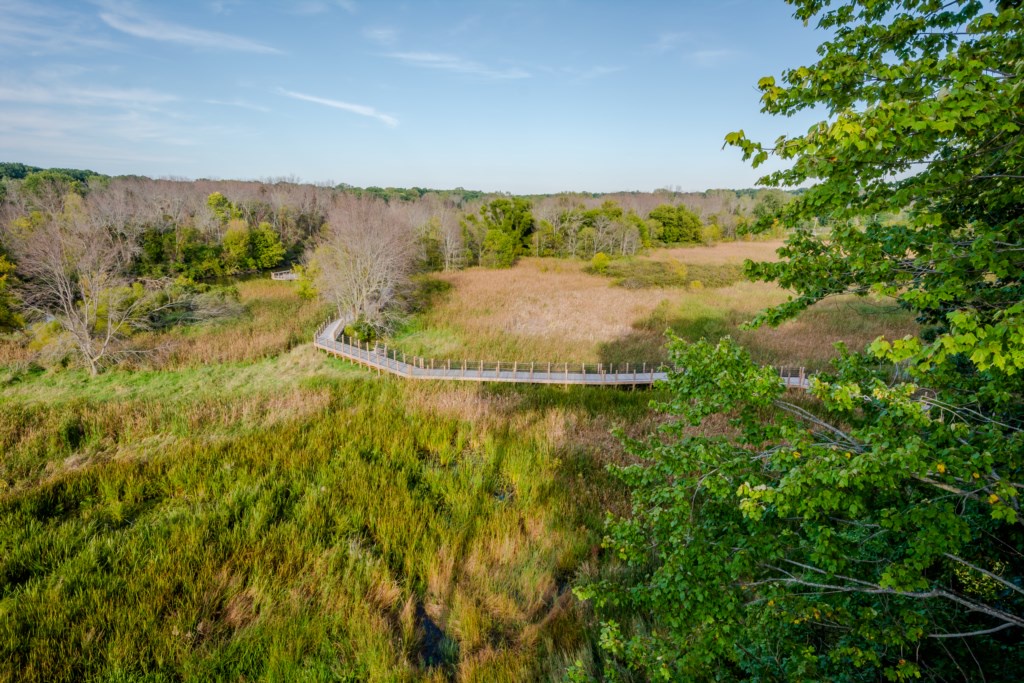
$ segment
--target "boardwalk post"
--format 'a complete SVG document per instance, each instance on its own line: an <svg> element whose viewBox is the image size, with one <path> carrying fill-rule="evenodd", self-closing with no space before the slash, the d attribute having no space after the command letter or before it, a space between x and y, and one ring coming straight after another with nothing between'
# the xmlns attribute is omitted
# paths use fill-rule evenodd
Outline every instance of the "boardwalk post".
<svg viewBox="0 0 1024 683"><path fill-rule="evenodd" d="M514 362L513 371L513 380L517 379L516 374L517 376L517 373L518 361Z"/></svg>
<svg viewBox="0 0 1024 683"><path fill-rule="evenodd" d="M465 377L467 360L466 362L465 358L462 363L462 370L461 375L463 378Z"/></svg>
<svg viewBox="0 0 1024 683"><path fill-rule="evenodd" d="M534 362L531 362L530 375L530 380L532 383L534 376Z"/></svg>
<svg viewBox="0 0 1024 683"><path fill-rule="evenodd" d="M482 378L483 376L483 363L482 359L479 363L479 377Z"/></svg>
<svg viewBox="0 0 1024 683"><path fill-rule="evenodd" d="M799 378L800 386L802 389L805 385L805 368L801 367L799 371Z"/></svg>

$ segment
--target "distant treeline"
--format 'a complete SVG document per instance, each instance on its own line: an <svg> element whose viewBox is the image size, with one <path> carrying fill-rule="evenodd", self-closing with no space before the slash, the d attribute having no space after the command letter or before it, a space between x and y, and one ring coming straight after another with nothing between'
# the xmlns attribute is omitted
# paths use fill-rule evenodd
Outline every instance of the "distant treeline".
<svg viewBox="0 0 1024 683"><path fill-rule="evenodd" d="M312 185L288 181L156 180L140 176L106 176L82 169L43 169L18 163L3 163L0 172L0 329L56 320L65 338L78 340L77 353L95 372L110 356L106 343L97 357L96 340L112 334L126 343L135 329L152 329L167 324L160 311L173 309L183 320L204 319L225 304L196 285L225 277L301 265L305 290L316 292L374 328L384 328L415 272L449 271L472 266L507 268L523 256L580 258L602 263L656 246L706 243L740 237L745 226L770 220L792 195L774 190L712 190L698 194L667 191L602 194L574 193L522 196L474 191ZM33 335L48 334L46 326L33 325ZM53 283L64 278L66 286L54 289Z"/></svg>
<svg viewBox="0 0 1024 683"><path fill-rule="evenodd" d="M0 162L0 180L12 179L17 180L23 179L31 174L46 171L63 175L74 179L80 182L85 182L94 177L100 177L103 175L87 169L55 168L46 169L15 162Z"/></svg>
<svg viewBox="0 0 1024 683"><path fill-rule="evenodd" d="M68 196L119 203L129 213L140 243L135 267L140 277L179 276L201 279L275 267L300 260L325 223L331 206L342 196L387 204L395 219L409 222L416 230L423 268L449 270L469 265L507 266L523 255L592 258L595 254L628 255L659 244L683 244L735 238L743 227L787 201L789 194L774 190L711 190L700 193L673 192L567 193L521 197L462 189L356 187L345 184L329 187L291 182L155 180L139 176L109 177L84 169L41 168L20 163L0 163L0 199L3 203L3 229L60 213Z"/></svg>

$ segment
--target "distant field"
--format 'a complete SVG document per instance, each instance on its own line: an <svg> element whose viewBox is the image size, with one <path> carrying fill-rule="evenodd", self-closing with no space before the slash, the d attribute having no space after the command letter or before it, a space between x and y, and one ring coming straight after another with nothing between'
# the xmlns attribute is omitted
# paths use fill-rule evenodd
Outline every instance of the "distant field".
<svg viewBox="0 0 1024 683"><path fill-rule="evenodd" d="M845 296L819 304L795 321L774 329L742 331L739 326L765 307L785 301L787 293L772 285L741 281L722 287L710 286L630 289L614 285L610 278L584 273L585 262L557 259L525 259L509 270L472 269L440 276L453 286L449 293L431 309L413 319L395 342L409 353L430 357L474 360L631 363L664 361L664 330L669 329L686 339L718 338L729 333L746 345L761 363L822 368L834 355L833 342L841 341L858 350L880 335L901 336L916 329L912 320L888 301ZM780 242L739 242L713 246L657 250L649 258L656 262L672 261L713 276L717 267L732 273L744 259L771 260Z"/></svg>

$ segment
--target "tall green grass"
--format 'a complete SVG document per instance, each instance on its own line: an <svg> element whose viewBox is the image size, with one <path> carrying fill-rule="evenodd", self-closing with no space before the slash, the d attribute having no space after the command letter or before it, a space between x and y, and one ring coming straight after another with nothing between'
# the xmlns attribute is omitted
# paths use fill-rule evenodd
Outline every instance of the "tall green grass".
<svg viewBox="0 0 1024 683"><path fill-rule="evenodd" d="M413 384L379 378L319 355L314 371L295 360L299 349L271 361L154 373L112 372L94 379L72 373L24 377L0 404L0 680L418 680L453 676L467 680L534 680L558 677L571 660L589 657L591 636L585 616L566 587L597 545L605 503L622 504L602 467L610 453L576 435L628 424L646 414L647 394L586 390ZM204 385L215 389L207 398L177 388ZM426 648L431 625L444 636ZM243 384L228 384L236 372L247 378Z"/></svg>

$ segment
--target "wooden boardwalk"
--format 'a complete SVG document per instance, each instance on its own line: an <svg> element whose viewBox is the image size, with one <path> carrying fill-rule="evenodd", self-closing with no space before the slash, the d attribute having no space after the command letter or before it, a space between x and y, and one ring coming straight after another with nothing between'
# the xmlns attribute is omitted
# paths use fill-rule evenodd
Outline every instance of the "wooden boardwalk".
<svg viewBox="0 0 1024 683"><path fill-rule="evenodd" d="M535 363L434 360L407 355L384 345L362 343L341 335L344 325L341 319L326 322L314 334L313 343L316 348L372 369L411 379L486 382L639 387L648 386L667 378L667 371L663 366L655 367L649 364L630 364L611 366L604 364ZM789 372L780 368L780 379L787 388L808 388L809 382L803 367Z"/></svg>

